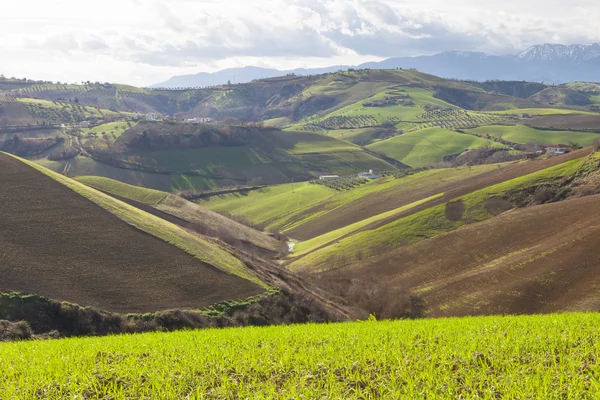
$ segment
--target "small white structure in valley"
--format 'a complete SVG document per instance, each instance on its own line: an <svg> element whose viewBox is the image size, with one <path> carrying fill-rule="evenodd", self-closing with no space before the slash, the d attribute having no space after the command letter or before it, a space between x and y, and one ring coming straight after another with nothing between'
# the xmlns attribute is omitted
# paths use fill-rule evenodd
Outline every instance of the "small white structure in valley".
<svg viewBox="0 0 600 400"><path fill-rule="evenodd" d="M547 147L546 148L546 154L549 156L556 156L565 154L571 151L571 149L570 148L563 145L551 145Z"/></svg>
<svg viewBox="0 0 600 400"><path fill-rule="evenodd" d="M319 175L319 180L323 180L334 179L339 178L339 175L321 175L320 177Z"/></svg>
<svg viewBox="0 0 600 400"><path fill-rule="evenodd" d="M207 123L212 122L212 118L206 117L196 117L194 118L187 119L186 118L185 123L194 124Z"/></svg>
<svg viewBox="0 0 600 400"><path fill-rule="evenodd" d="M156 113L147 113L145 116L147 120L156 121L160 118L159 117Z"/></svg>
<svg viewBox="0 0 600 400"><path fill-rule="evenodd" d="M372 169L370 169L369 172L364 172L358 173L358 177L360 178L367 179L377 179L381 177L380 175L376 175Z"/></svg>

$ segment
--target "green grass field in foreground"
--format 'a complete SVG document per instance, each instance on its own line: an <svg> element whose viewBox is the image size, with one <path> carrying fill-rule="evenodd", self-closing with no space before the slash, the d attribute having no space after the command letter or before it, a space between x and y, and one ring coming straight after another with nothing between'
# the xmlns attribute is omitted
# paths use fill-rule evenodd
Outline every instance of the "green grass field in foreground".
<svg viewBox="0 0 600 400"><path fill-rule="evenodd" d="M567 144L572 141L580 144L581 146L585 146L593 144L594 140L598 138L598 134L590 132L552 130L541 130L522 125L513 125L511 126L497 125L491 126L483 126L466 130L469 133L481 135L489 135L493 137L498 137L515 143L524 144L537 142L557 144Z"/></svg>
<svg viewBox="0 0 600 400"><path fill-rule="evenodd" d="M598 355L600 350L600 315L576 313L527 316L462 318L306 325L191 331L0 344L0 392L3 398L83 399L87 398L214 399L245 398L326 399L595 399L600 392Z"/></svg>

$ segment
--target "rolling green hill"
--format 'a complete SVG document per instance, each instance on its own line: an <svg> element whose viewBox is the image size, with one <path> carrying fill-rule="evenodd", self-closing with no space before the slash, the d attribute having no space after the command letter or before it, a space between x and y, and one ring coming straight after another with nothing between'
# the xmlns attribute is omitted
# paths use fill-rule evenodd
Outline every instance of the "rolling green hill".
<svg viewBox="0 0 600 400"><path fill-rule="evenodd" d="M416 131L410 132L388 139L376 142L368 146L370 149L381 152L414 168L422 167L426 165L443 162L446 157L457 155L468 149L494 147L506 147L501 144L485 139L438 128L428 128Z"/></svg>
<svg viewBox="0 0 600 400"><path fill-rule="evenodd" d="M343 235L332 234L316 238L315 242L321 246L314 251L301 253L300 258L292 262L288 267L294 270L327 270L347 265L362 259L384 253L408 244L418 242L455 229L463 225L488 219L500 212L506 211L515 207L514 203L519 201L512 198L510 194L524 191L528 188L554 184L562 178L574 176L583 162L583 158L575 158L541 170L542 165L535 166L538 171L523 175L522 166L517 165L514 173L507 173L504 178L500 178L501 183L490 184L495 180L487 180L484 175L482 180L471 188L457 193L440 193L437 199L419 207L419 203L411 204L408 213L402 214L403 209L391 214L384 214L372 219L369 224L364 224L359 228L349 226ZM311 243L305 246L314 250L315 245Z"/></svg>
<svg viewBox="0 0 600 400"><path fill-rule="evenodd" d="M276 229L284 232L293 238L303 240L317 236L404 206L440 192L459 181L498 169L497 165L483 165L481 166L423 171L399 177L387 176L347 190L339 191L329 187L306 182L271 186L256 190L211 196L198 200L198 203L216 211L223 212L238 216L267 229Z"/></svg>

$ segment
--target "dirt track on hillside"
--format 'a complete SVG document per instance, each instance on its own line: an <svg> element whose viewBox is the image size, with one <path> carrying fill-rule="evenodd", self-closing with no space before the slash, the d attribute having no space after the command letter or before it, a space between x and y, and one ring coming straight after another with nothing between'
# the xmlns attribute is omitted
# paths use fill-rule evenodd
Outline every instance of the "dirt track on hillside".
<svg viewBox="0 0 600 400"><path fill-rule="evenodd" d="M245 298L263 291L258 285L221 271L166 243L133 227L59 183L10 156L0 154L0 292L17 291L117 312L147 312L176 308L200 308L216 302Z"/></svg>
<svg viewBox="0 0 600 400"><path fill-rule="evenodd" d="M516 313L540 313L562 311L597 311L600 307L600 212L600 195L516 210L483 222L465 226L457 230L391 252L345 269L325 273L325 277L349 276L353 278L377 279L396 290L389 291L390 298L410 292L423 298L430 316L453 316Z"/></svg>

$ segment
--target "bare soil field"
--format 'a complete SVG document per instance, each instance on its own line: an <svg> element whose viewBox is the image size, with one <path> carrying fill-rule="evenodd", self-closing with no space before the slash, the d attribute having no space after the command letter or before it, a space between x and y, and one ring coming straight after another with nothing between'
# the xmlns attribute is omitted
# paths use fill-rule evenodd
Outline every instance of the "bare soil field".
<svg viewBox="0 0 600 400"><path fill-rule="evenodd" d="M525 124L535 127L547 128L566 129L578 130L579 129L591 129L600 130L600 115L588 115L567 114L563 115L558 115L540 116L525 120Z"/></svg>
<svg viewBox="0 0 600 400"><path fill-rule="evenodd" d="M594 150L590 147L572 152L562 156L539 160L513 163L506 166L461 180L448 183L441 182L433 186L428 186L417 189L413 186L409 188L403 185L398 185L387 190L370 194L309 221L285 233L289 236L301 240L306 240L340 228L376 215L407 205L424 198L443 192L443 196L422 204L394 217L366 226L362 230L373 229L386 224L396 219L407 216L432 206L445 203L453 199L483 188L557 165L564 162L589 155ZM311 214L319 210L310 210Z"/></svg>
<svg viewBox="0 0 600 400"><path fill-rule="evenodd" d="M201 308L217 302L245 298L263 292L262 288L251 282L223 272L201 261L181 250L130 225L54 180L12 157L0 153L0 202L2 206L0 220L0 292L17 291L117 312L148 312L177 308Z"/></svg>
<svg viewBox="0 0 600 400"><path fill-rule="evenodd" d="M600 195L576 199L511 211L492 219L470 225L362 262L355 266L325 273L323 278L336 279L343 277L357 279L375 279L387 288L390 299L409 293L421 297L425 302L427 315L432 317L498 314L542 313L564 311L596 311L600 306L600 255L597 250L600 245Z"/></svg>

